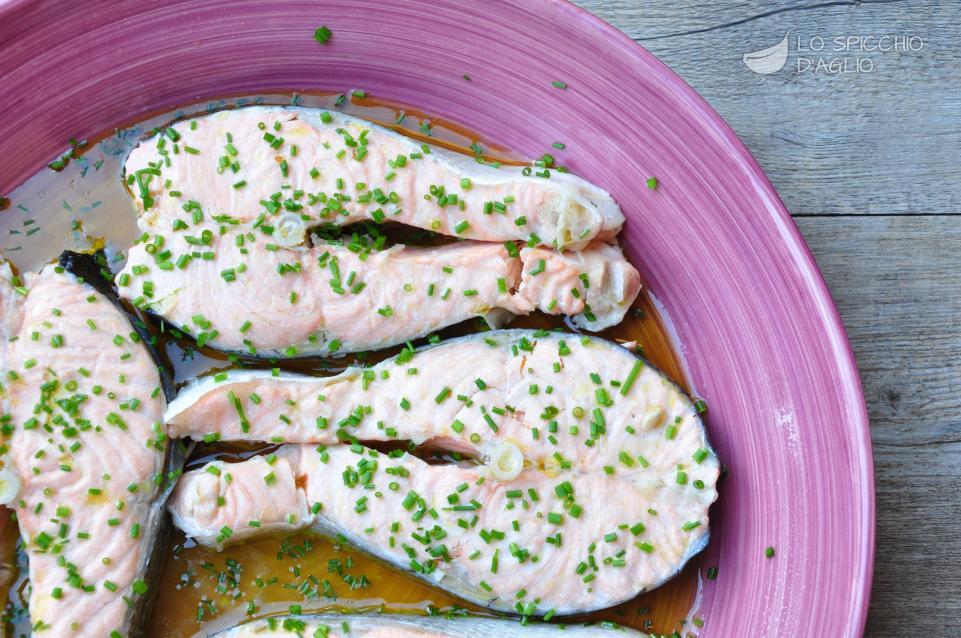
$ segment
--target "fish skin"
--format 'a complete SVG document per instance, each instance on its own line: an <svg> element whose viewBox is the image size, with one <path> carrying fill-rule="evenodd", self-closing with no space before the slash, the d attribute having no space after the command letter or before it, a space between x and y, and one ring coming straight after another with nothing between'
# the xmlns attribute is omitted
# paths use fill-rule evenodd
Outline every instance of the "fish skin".
<svg viewBox="0 0 961 638"><path fill-rule="evenodd" d="M289 191L332 194L342 192L353 196L346 215L334 210L321 218L325 203L307 204L302 211L319 221L344 225L369 219L373 210L382 209L388 220L461 238L488 241L526 241L535 234L543 245L576 251L595 239L609 239L619 232L624 219L619 207L605 191L574 175L554 170L549 179L523 175L521 167L505 166L496 169L476 162L473 158L434 147L420 159L408 159L403 166L389 166L399 155L423 154L421 143L365 120L344 114L303 107L254 106L223 111L171 124L172 133L162 132L143 141L131 152L124 166L127 176L161 165L160 176L137 178L148 180L142 193L138 182L131 186L131 194L140 213L141 230L152 231L181 215L184 202L199 201L210 215L228 214L242 221L253 221L264 209L260 203L289 184ZM365 183L367 193L379 187L386 194L396 192L399 203L358 202L356 183ZM458 205L439 206L436 197L425 199L431 185L442 185L466 204L463 212ZM345 131L357 142L366 129L366 156L360 161L353 159L356 147L346 146L346 137L336 131ZM501 200L514 196L505 213L483 214L485 202ZM239 163L238 171L219 170L221 155ZM264 138L268 134L285 140L275 149ZM233 156L226 148L228 133L237 152ZM336 186L338 177L347 182L343 191ZM457 225L465 219L470 227L456 231ZM464 177L472 180L469 189L460 184ZM284 176L279 161L286 161L288 174ZM348 152L342 160L335 156L342 148ZM322 113L329 113L330 123L322 122ZM312 168L320 169L316 178L309 175ZM297 146L297 156L291 156L290 147ZM396 177L384 179L392 171ZM185 147L199 152L184 152Z"/></svg>
<svg viewBox="0 0 961 638"><path fill-rule="evenodd" d="M129 338L134 331L125 315L97 290L59 267L47 266L39 274L25 274L22 287L0 276L0 297L8 299L6 288L19 288L13 337L0 363L5 378L4 407L13 434L4 438L10 449L11 468L20 476L21 489L15 510L29 560L31 591L29 606L34 635L40 636L78 636L140 635L147 610L143 604L150 592L149 578L157 566L151 551L166 519L155 477L163 471L166 442L161 421L165 404L158 370L144 345ZM38 427L26 427L39 401L50 407L50 421L41 418ZM58 565L58 559L66 560L81 584L94 586L87 593L68 583L68 570ZM76 433L67 432L60 419L79 425ZM60 383L56 388L40 389L55 376ZM65 524L66 543L58 540L61 524ZM49 536L49 548L59 547L59 553L43 550ZM62 337L62 346L52 347L54 336ZM140 589L140 580L147 586L146 594L135 593ZM88 493L89 487L103 490L98 496ZM136 523L141 525L135 539L131 531ZM76 419L87 419L92 426L88 429ZM117 587L114 592L104 585L108 580ZM121 417L108 424L111 412ZM113 341L115 334L123 338L119 345ZM104 390L95 394L95 384ZM45 421L52 431L43 431Z"/></svg>
<svg viewBox="0 0 961 638"><path fill-rule="evenodd" d="M450 618L404 614L350 615L318 614L277 617L270 619L250 621L213 634L198 633L194 638L205 636L212 638L258 638L267 636L322 635L326 638L559 638L639 638L646 635L627 628L592 625L567 624L559 626L534 622L522 625L515 620L484 617L458 617ZM314 634L319 630L328 632L321 634Z"/></svg>
<svg viewBox="0 0 961 638"><path fill-rule="evenodd" d="M186 268L157 269L153 239L131 247L126 265L117 278L121 295L215 348L263 357L289 357L369 350L393 345L427 335L441 328L497 310L523 316L537 309L550 314L570 314L577 325L595 331L620 322L640 291L640 277L617 247L599 241L577 253L560 253L545 249L524 249L516 259L501 244L466 242L431 248L417 248L400 245L370 253L331 243L308 247L266 249L270 239L243 227L215 236L207 247L214 257L192 260ZM178 256L194 250L183 233L166 233L163 247ZM243 264L244 270L228 281L222 274ZM235 237L254 237L238 247Z"/></svg>
<svg viewBox="0 0 961 638"><path fill-rule="evenodd" d="M0 600L8 600L9 590L13 586L18 572L17 565L17 547L19 540L19 533L13 510L7 507L0 507Z"/></svg>
<svg viewBox="0 0 961 638"><path fill-rule="evenodd" d="M447 576L415 574L465 599L503 611L515 612L514 603L539 599L536 613L570 614L616 605L666 581L707 544L708 508L715 499L719 465L694 407L676 386L651 367L643 364L625 397L609 381L626 379L639 360L629 351L604 340L518 330L482 333L421 350L403 364L391 359L364 372L353 368L335 377L319 378L246 371L230 373L224 382L208 378L183 390L165 416L172 436L296 443L279 449L273 462L260 456L231 466L216 462L183 476L169 504L176 525L203 545L219 547L268 530L283 531L309 527L331 536L342 535L355 546L401 568L410 569L409 558L397 541L391 549L389 527L394 520L408 521L408 512L389 510L391 503L373 498L369 508L356 512L356 501L367 491L343 486L343 472L363 457L338 441L409 440L484 458L483 466L428 465L409 454L395 461L384 455L372 457L380 464L407 468L406 476L392 475L398 500L413 490L440 513L436 523L448 534L451 560L434 562ZM597 542L601 559L610 546L602 537L611 531L619 534L613 545L626 551L624 568L608 568L587 586L574 568L587 557L586 546ZM535 488L541 500L529 503L524 519L537 538L512 530L514 514L506 506L506 490ZM495 480L490 463L507 441L524 456L525 468L514 480ZM459 496L461 504L475 498L481 505L477 527L465 532L455 521L461 514L444 510L456 486L471 486ZM584 515L575 520L553 490L563 481L569 481ZM509 552L512 541L542 557L538 564L517 562ZM545 542L546 536L561 531L576 548L576 557ZM606 429L590 447L583 443L598 413ZM505 538L493 543L481 542L478 529L504 530ZM496 549L505 571L486 573ZM513 405L514 415L499 416L487 408ZM556 445L548 440L548 420L557 419ZM563 514L566 525L548 524L548 512ZM677 484L677 464L685 465L686 483ZM582 406L587 414L578 420L572 416L574 406ZM636 535L618 527L645 525ZM703 448L707 456L697 463L691 456ZM662 410L657 420L647 418L654 407ZM589 373L598 372L603 385L595 385ZM497 428L494 432L481 411L482 406ZM390 487L376 483L381 494L391 494ZM450 387L450 394L439 401L441 387ZM634 541L655 546L647 553ZM579 436L568 433L574 423L580 428ZM540 386L536 395L529 390L535 380ZM422 565L432 559L417 553ZM476 563L467 557L481 551ZM681 530L690 521L698 526Z"/></svg>

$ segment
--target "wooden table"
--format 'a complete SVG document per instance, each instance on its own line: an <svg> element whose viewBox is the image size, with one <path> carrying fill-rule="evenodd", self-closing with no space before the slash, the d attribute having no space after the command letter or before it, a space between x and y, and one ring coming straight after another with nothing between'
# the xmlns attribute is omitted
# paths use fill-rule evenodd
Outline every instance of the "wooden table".
<svg viewBox="0 0 961 638"><path fill-rule="evenodd" d="M866 636L957 636L961 593L961 310L961 22L961 3L952 0L789 2L778 0L697 2L690 0L575 0L579 4L617 27L663 60L706 98L750 148L779 192L814 253L832 291L857 357L872 425L877 495L876 568ZM788 34L789 52L785 67L769 76L750 71L741 56L778 44Z"/></svg>

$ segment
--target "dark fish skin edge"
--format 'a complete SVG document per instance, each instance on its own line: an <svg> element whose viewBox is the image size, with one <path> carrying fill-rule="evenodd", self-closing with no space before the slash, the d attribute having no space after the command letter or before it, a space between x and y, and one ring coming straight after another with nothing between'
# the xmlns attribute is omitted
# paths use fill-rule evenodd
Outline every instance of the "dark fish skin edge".
<svg viewBox="0 0 961 638"><path fill-rule="evenodd" d="M130 621L128 636L132 638L142 638L146 636L158 589L157 584L167 556L166 550L173 526L166 504L181 473L190 450L184 442L168 440L165 451L164 468L165 481L151 504L149 516L142 528L146 530L143 541L146 551L143 578L148 584L147 595L139 596L128 614ZM153 335L148 332L142 321L119 296L112 282L113 278L107 266L106 256L101 250L91 254L66 251L60 255L58 262L61 267L99 292L125 315L147 349L157 368L165 398L169 403L176 394L172 367L156 346Z"/></svg>
<svg viewBox="0 0 961 638"><path fill-rule="evenodd" d="M147 595L139 596L130 612L130 623L129 638L145 638L158 594L158 583L167 559L167 549L173 528L172 518L166 506L191 450L180 441L167 441L164 465L166 478L161 490L155 498L150 508L150 514L145 526L148 531L144 540L146 551L146 565L143 578L148 584Z"/></svg>

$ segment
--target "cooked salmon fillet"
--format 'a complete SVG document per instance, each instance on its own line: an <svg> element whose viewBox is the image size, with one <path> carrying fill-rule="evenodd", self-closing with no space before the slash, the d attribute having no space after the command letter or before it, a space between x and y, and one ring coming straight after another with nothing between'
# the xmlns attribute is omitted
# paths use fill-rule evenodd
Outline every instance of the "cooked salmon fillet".
<svg viewBox="0 0 961 638"><path fill-rule="evenodd" d="M356 546L476 603L525 614L572 613L614 605L656 586L676 573L708 540L708 508L715 499L719 467L694 406L673 383L625 349L604 340L535 331L496 331L401 355L366 370L352 369L329 379L240 371L208 378L182 391L166 414L171 435L208 440L252 440L293 443L272 454L233 464L216 461L182 476L170 504L176 525L203 545L221 546L264 532L308 527L346 539ZM479 458L483 464L430 465L412 455L386 455L367 449L359 441L410 440Z"/></svg>
<svg viewBox="0 0 961 638"><path fill-rule="evenodd" d="M25 292L19 279L14 274L9 262L0 255L0 363L7 361L7 351L10 345L10 341L16 336L22 321L23 307L23 299Z"/></svg>
<svg viewBox="0 0 961 638"><path fill-rule="evenodd" d="M515 620L500 619L485 617L456 617L452 618L394 614L348 615L323 614L276 617L248 622L214 634L213 638L253 638L265 636L314 636L318 638L640 638L643 634L607 623L589 626L573 624L557 626L533 623L522 625Z"/></svg>
<svg viewBox="0 0 961 638"><path fill-rule="evenodd" d="M122 295L194 335L202 344L255 356L276 357L358 351L398 344L472 317L526 314L536 309L552 314L568 314L579 327L597 331L620 322L640 290L640 277L616 246L608 243L624 221L618 207L605 192L569 174L554 172L550 178L525 175L517 168L495 169L441 149L423 148L411 139L356 118L304 108L257 107L227 111L176 124L136 147L126 162L127 180L140 212L141 239L129 252L127 263L117 280ZM507 241L503 244L470 242L430 249L395 246L384 251L379 240L357 237L345 240L324 240L308 231L321 225L340 225L361 221L393 221L469 239ZM558 252L537 247L542 244L577 251ZM521 251L513 240L529 242Z"/></svg>
<svg viewBox="0 0 961 638"><path fill-rule="evenodd" d="M124 167L132 196L141 213L141 227L146 231L165 229L182 215L184 207L199 208L209 217L225 216L249 222L284 209L302 214L311 222L342 225L364 220L392 221L457 237L489 241L522 241L563 249L579 249L594 239L610 239L620 230L624 216L609 194L580 178L561 171L486 166L468 157L420 143L367 121L338 113L299 107L250 107L224 111L175 123L134 148Z"/></svg>
<svg viewBox="0 0 961 638"><path fill-rule="evenodd" d="M126 265L117 278L120 294L135 304L158 314L207 345L254 356L296 356L367 350L402 343L458 322L497 311L523 316L536 308L549 314L570 314L576 324L595 331L620 322L641 288L639 273L628 263L618 247L599 242L580 252L560 253L547 249L526 248L513 256L501 243L465 242L432 248L414 248L398 245L381 251L360 241L322 243L313 247L281 247L258 229L245 225L210 233L207 243L198 247L195 232L151 236L131 249Z"/></svg>
<svg viewBox="0 0 961 638"><path fill-rule="evenodd" d="M18 476L19 492L12 501L29 560L30 595L29 610L34 636L87 637L128 636L139 600L147 594L146 566L162 509L156 502L166 443L162 421L165 403L157 367L125 316L104 296L59 267L47 266L38 274L27 274L22 286L7 269L0 278L5 337L0 370L3 374L3 431L11 470Z"/></svg>
<svg viewBox="0 0 961 638"><path fill-rule="evenodd" d="M595 241L584 250L559 253L545 248L523 248L519 256L523 262L522 277L518 292L530 305L550 314L561 314L570 316L573 324L579 328L591 331L599 331L620 323L640 292L641 282L639 272L625 259L619 245Z"/></svg>

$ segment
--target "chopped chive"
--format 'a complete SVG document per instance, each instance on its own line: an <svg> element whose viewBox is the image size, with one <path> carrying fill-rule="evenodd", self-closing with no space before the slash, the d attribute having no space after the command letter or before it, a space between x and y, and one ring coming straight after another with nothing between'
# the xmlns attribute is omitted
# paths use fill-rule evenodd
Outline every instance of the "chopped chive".
<svg viewBox="0 0 961 638"><path fill-rule="evenodd" d="M643 362L641 360L637 360L626 378L623 382L619 391L622 396L626 396L635 382L643 366Z"/></svg>
<svg viewBox="0 0 961 638"><path fill-rule="evenodd" d="M314 39L318 42L322 44L326 44L331 38L332 34L331 30L325 26L321 26L315 30L314 35Z"/></svg>

